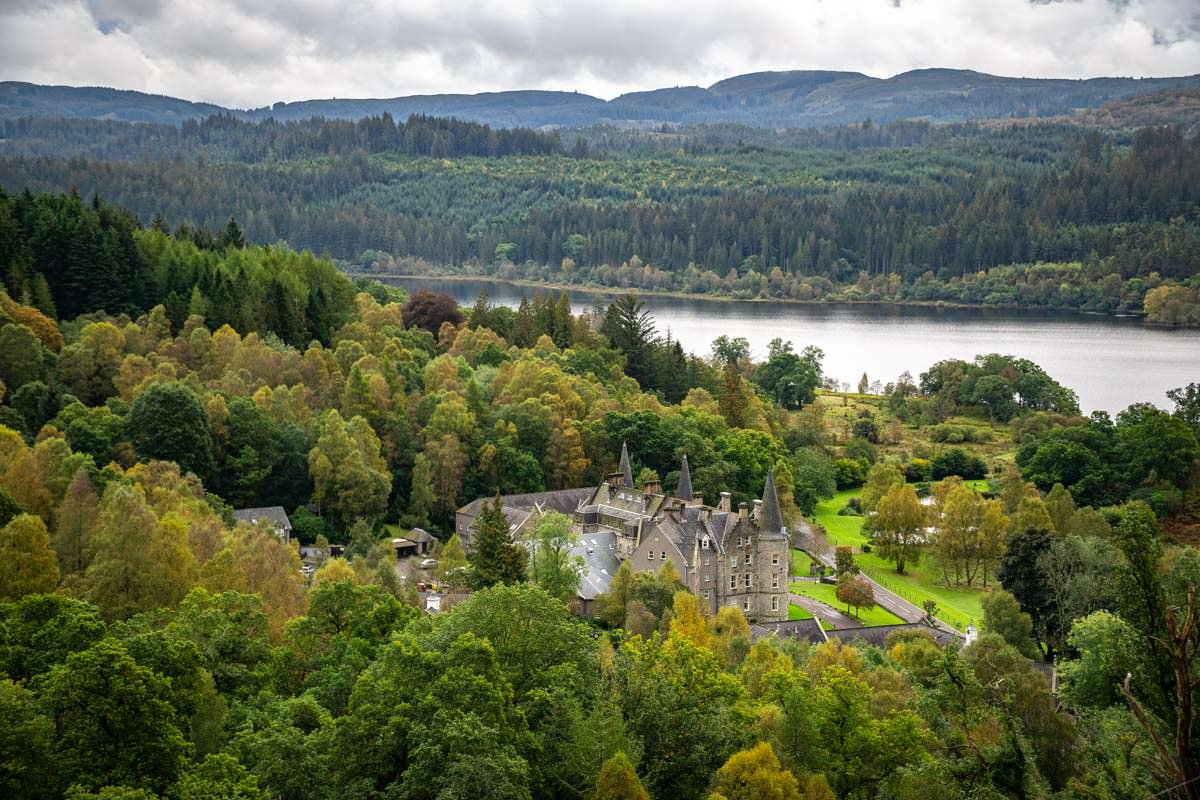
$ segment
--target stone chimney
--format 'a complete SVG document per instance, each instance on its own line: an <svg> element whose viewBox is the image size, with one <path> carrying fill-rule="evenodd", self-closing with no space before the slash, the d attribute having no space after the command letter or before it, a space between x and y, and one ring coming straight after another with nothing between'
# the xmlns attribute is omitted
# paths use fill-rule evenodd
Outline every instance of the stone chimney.
<svg viewBox="0 0 1200 800"><path fill-rule="evenodd" d="M752 519L757 522L761 519L761 515L762 501L758 499L754 499L753 504Z"/></svg>
<svg viewBox="0 0 1200 800"><path fill-rule="evenodd" d="M724 491L720 493L720 499L717 508L720 511L731 512L731 493Z"/></svg>
<svg viewBox="0 0 1200 800"><path fill-rule="evenodd" d="M661 494L661 482L658 480L647 480L643 487L644 494L647 496Z"/></svg>
<svg viewBox="0 0 1200 800"><path fill-rule="evenodd" d="M606 482L612 489L620 488L623 484L623 477L622 473L618 472L617 473L613 473L606 476Z"/></svg>
<svg viewBox="0 0 1200 800"><path fill-rule="evenodd" d="M749 514L749 508L746 502L740 502L738 509L739 518L743 520L748 520Z"/></svg>
<svg viewBox="0 0 1200 800"><path fill-rule="evenodd" d="M693 501L688 505L704 506L704 498L702 492L693 492Z"/></svg>

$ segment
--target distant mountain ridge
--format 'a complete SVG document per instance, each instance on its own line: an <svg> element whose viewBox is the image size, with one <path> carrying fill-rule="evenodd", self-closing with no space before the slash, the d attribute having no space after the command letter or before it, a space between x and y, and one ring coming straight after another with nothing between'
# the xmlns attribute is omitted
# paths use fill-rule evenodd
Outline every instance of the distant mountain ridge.
<svg viewBox="0 0 1200 800"><path fill-rule="evenodd" d="M0 82L0 120L21 117L67 117L178 124L187 119L225 113L249 120L274 119L287 120L314 117L355 119L387 112L400 119L415 113L448 116L505 127L582 126L605 123L627 126L650 126L660 124L736 123L761 127L815 127L873 120L924 119L936 122L956 122L995 117L1051 117L1068 115L1115 101L1157 92L1200 89L1200 75L1160 78L1039 79L1002 77L967 70L919 69L883 79L852 72L801 70L751 73L722 80L708 87L686 86L627 93L609 101L576 92L524 90L471 94L416 95L383 99L312 99L253 109L238 109L133 91L93 87L46 86L19 82Z"/></svg>

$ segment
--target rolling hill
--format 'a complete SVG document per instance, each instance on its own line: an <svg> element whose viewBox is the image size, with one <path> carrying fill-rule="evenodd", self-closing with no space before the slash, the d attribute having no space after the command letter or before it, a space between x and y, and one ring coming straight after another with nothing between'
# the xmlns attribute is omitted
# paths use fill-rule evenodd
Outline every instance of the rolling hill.
<svg viewBox="0 0 1200 800"><path fill-rule="evenodd" d="M815 127L871 120L922 119L938 122L957 122L983 118L1068 116L1109 103L1154 93L1200 89L1200 75L1168 78L1095 78L1086 80L1009 78L965 70L921 69L882 79L852 72L802 70L752 73L724 79L708 87L686 86L628 93L608 101L576 92L531 90L470 94L417 95L382 99L314 99L250 109L235 109L139 92L93 87L44 86L18 82L0 82L0 120L24 117L67 117L178 124L185 119L227 113L245 119L359 118L386 112L399 119L415 113L454 117L506 127L583 126L601 123L632 126L731 122L762 127Z"/></svg>

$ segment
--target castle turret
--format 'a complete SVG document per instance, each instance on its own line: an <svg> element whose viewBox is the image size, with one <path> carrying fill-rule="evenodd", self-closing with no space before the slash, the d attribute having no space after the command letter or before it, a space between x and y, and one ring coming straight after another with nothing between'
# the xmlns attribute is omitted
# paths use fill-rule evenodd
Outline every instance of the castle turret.
<svg viewBox="0 0 1200 800"><path fill-rule="evenodd" d="M625 487L633 487L634 483L632 474L630 461L626 443L623 442L620 460L620 464L619 468L623 478Z"/></svg>
<svg viewBox="0 0 1200 800"><path fill-rule="evenodd" d="M682 458L682 463L676 490L675 496L680 499L689 502L694 499L693 489L690 477L690 471L686 453Z"/></svg>
<svg viewBox="0 0 1200 800"><path fill-rule="evenodd" d="M773 475L773 468L768 473L757 521L760 530L766 532L777 532L783 530L783 521Z"/></svg>

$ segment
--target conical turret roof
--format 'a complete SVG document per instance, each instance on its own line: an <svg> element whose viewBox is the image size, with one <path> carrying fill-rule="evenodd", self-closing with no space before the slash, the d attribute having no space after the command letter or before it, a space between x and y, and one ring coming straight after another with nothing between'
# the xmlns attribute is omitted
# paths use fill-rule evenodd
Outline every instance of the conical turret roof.
<svg viewBox="0 0 1200 800"><path fill-rule="evenodd" d="M620 472L622 473L625 486L630 487L634 485L629 456L626 444L627 443L623 442L620 460Z"/></svg>
<svg viewBox="0 0 1200 800"><path fill-rule="evenodd" d="M783 526L782 515L774 480L773 468L769 470L764 489L761 506L759 510L758 525L761 531L781 531Z"/></svg>
<svg viewBox="0 0 1200 800"><path fill-rule="evenodd" d="M690 501L694 499L693 489L690 477L690 473L687 455L683 454L682 461L675 496L680 499Z"/></svg>

